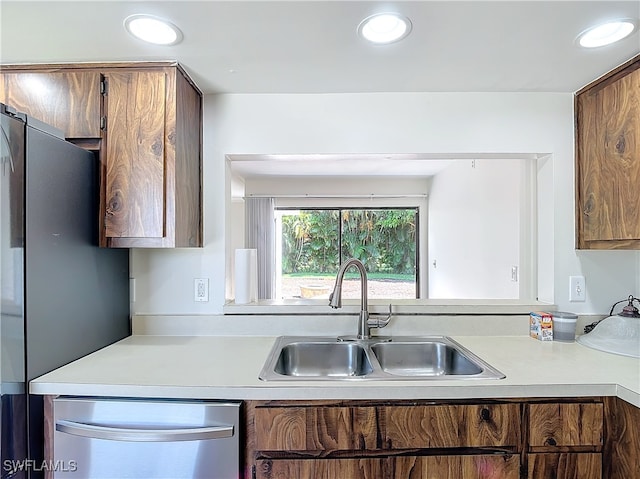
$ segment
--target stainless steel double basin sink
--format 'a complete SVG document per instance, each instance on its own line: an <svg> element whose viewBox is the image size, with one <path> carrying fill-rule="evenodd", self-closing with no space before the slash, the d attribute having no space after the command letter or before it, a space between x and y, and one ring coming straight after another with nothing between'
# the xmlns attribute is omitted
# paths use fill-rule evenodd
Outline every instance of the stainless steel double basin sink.
<svg viewBox="0 0 640 479"><path fill-rule="evenodd" d="M356 340L322 337L305 337L283 336L277 339L259 376L264 381L280 380L285 381L300 380L401 380L486 379L501 379L506 376L450 338L445 336L383 338L379 337L363 340Z"/></svg>

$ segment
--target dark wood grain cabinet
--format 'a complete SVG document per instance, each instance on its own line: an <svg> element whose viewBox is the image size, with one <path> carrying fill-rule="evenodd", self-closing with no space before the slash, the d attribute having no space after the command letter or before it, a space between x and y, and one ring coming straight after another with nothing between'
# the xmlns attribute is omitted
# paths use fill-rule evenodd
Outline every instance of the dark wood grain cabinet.
<svg viewBox="0 0 640 479"><path fill-rule="evenodd" d="M378 413L383 433L383 444L387 449L436 448L503 448L516 451L520 444L520 430L518 426L521 414L520 405L503 403L487 403L485 404L454 404L391 406L378 407Z"/></svg>
<svg viewBox="0 0 640 479"><path fill-rule="evenodd" d="M605 439L603 455L603 479L617 479L640 478L640 408L633 405L617 397L605 397L604 401L605 429Z"/></svg>
<svg viewBox="0 0 640 479"><path fill-rule="evenodd" d="M528 479L602 479L602 454L604 439L604 407L602 402L545 403L528 403L528 448Z"/></svg>
<svg viewBox="0 0 640 479"><path fill-rule="evenodd" d="M448 404L392 402L309 402L288 404L250 401L246 403L247 431L246 470L259 479L287 478L330 479L341 477L361 479L477 478L516 479L520 478L522 435L519 427L524 405L517 403Z"/></svg>
<svg viewBox="0 0 640 479"><path fill-rule="evenodd" d="M575 93L576 132L576 247L582 249L640 249L640 189L637 182L640 177L640 55Z"/></svg>
<svg viewBox="0 0 640 479"><path fill-rule="evenodd" d="M98 218L100 245L110 247L202 247L202 95L180 66L171 62L137 63L4 66L0 78L0 100L62 130L70 141L96 152L100 160L100 209Z"/></svg>
<svg viewBox="0 0 640 479"><path fill-rule="evenodd" d="M601 454L593 453L529 453L528 458L527 479L602 479L602 459Z"/></svg>
<svg viewBox="0 0 640 479"><path fill-rule="evenodd" d="M28 114L63 131L67 139L100 138L101 134L100 124L101 114L101 106L100 73L96 71L56 71L36 72L24 71L8 72L3 68L0 78L0 101L20 111Z"/></svg>
<svg viewBox="0 0 640 479"><path fill-rule="evenodd" d="M256 479L301 479L305 478L328 479L430 479L434 478L479 479L519 479L520 475L519 457L512 455L491 455L480 454L472 455L410 456L377 458L321 459L258 460L256 466Z"/></svg>
<svg viewBox="0 0 640 479"><path fill-rule="evenodd" d="M445 401L251 401L245 402L247 438L245 476L260 479L286 478L313 479L332 479L336 477L390 479L492 479L623 479L621 475L606 476L603 471L612 469L603 457L606 443L612 440L605 435L605 399L596 397L575 399L532 399ZM637 444L639 438L628 432L623 445L616 453L625 454ZM614 419L620 416L618 403L612 403L609 429L616 430ZM632 407L619 409L629 415L638 409Z"/></svg>

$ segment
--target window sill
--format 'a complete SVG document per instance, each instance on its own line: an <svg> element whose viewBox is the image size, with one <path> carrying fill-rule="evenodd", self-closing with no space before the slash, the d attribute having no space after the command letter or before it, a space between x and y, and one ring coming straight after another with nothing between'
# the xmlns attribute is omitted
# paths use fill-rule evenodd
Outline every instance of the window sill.
<svg viewBox="0 0 640 479"><path fill-rule="evenodd" d="M389 300L379 299L370 299L368 303L369 313L380 314L387 314L390 303L394 315L446 316L461 315L469 316L478 315L515 315L528 314L532 311L543 310L556 310L556 305L532 300L451 300L438 299L408 300L393 299ZM296 300L261 300L247 304L236 304L232 301L226 303L223 307L223 315L332 315L357 314L360 309L360 300L343 300L343 307L339 309L329 308L327 299L298 299Z"/></svg>

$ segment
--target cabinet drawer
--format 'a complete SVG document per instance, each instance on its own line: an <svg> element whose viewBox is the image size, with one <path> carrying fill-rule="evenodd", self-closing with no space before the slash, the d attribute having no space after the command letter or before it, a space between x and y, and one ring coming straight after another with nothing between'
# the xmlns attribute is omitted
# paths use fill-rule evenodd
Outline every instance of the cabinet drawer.
<svg viewBox="0 0 640 479"><path fill-rule="evenodd" d="M499 479L520 479L520 461L518 455L497 455L451 455L389 458L386 464L387 468L387 479L488 479L492 478Z"/></svg>
<svg viewBox="0 0 640 479"><path fill-rule="evenodd" d="M383 466L384 459L369 458L361 459L314 459L295 460L291 459L279 460L259 460L256 464L256 479L348 479L379 479L384 477Z"/></svg>
<svg viewBox="0 0 640 479"><path fill-rule="evenodd" d="M591 446L602 447L603 438L603 405L599 403L555 403L551 404L529 404L529 448L542 447Z"/></svg>
<svg viewBox="0 0 640 479"><path fill-rule="evenodd" d="M483 405L440 405L385 407L381 408L381 416L385 433L384 447L388 449L409 448L489 447L516 447L520 442L520 406L516 404L487 404Z"/></svg>
<svg viewBox="0 0 640 479"><path fill-rule="evenodd" d="M520 464L518 455L474 455L468 456L444 455L442 456L413 456L378 458L322 459L291 459L259 460L256 464L256 475L257 479L410 479L485 479L489 478L504 479L520 479Z"/></svg>
<svg viewBox="0 0 640 479"><path fill-rule="evenodd" d="M559 454L547 453L542 454L530 454L528 457L528 472L527 479L602 479L602 458L600 453L563 453Z"/></svg>
<svg viewBox="0 0 640 479"><path fill-rule="evenodd" d="M319 451L375 449L377 441L376 407L275 407L273 408L257 408L255 412L256 449L266 451Z"/></svg>

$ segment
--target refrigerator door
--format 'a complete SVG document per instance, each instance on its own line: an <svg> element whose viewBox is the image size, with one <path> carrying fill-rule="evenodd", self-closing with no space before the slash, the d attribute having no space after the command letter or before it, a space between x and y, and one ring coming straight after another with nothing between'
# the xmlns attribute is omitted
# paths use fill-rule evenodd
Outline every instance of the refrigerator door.
<svg viewBox="0 0 640 479"><path fill-rule="evenodd" d="M40 122L31 123L31 118L27 117L26 126L25 193L25 284L26 382L75 360L129 335L129 251L122 249L97 248L98 161L93 154L61 139L40 128ZM43 396L30 395L27 406L29 445L29 458L39 463L43 458ZM30 478L35 479L40 471L30 470Z"/></svg>
<svg viewBox="0 0 640 479"><path fill-rule="evenodd" d="M116 250L97 247L98 160L94 155L63 140L57 131L0 103L0 254L1 330L0 353L1 393L0 477L40 479L43 475L41 464L44 458L44 421L42 396L28 394L28 381L129 335L129 258L127 249Z"/></svg>
<svg viewBox="0 0 640 479"><path fill-rule="evenodd" d="M27 397L25 389L25 353L23 276L24 238L24 168L25 146L25 125L23 121L5 114L3 110L0 114L0 309L0 407L1 411L0 422L0 477L24 478L24 473L13 474L8 464L19 464L27 458L27 404Z"/></svg>

